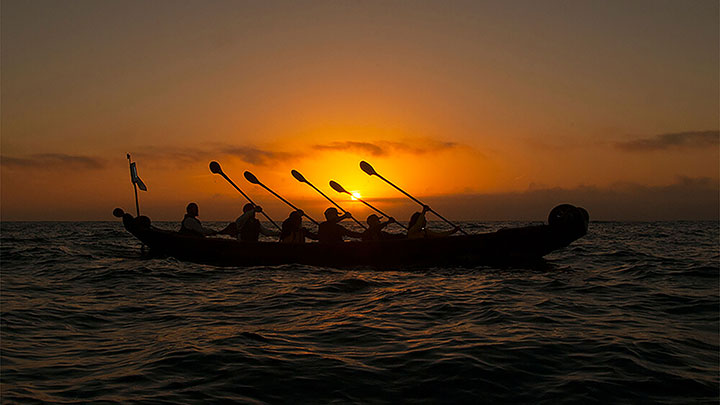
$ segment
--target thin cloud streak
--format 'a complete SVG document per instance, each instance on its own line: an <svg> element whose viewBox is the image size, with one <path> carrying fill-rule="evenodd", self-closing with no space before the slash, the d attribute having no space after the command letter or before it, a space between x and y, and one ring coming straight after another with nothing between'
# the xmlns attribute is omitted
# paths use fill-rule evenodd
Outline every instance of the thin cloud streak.
<svg viewBox="0 0 720 405"><path fill-rule="evenodd" d="M105 168L106 164L104 160L96 157L55 153L49 153L45 154L37 154L26 157L20 157L4 156L0 157L0 163L3 167L10 168L41 169L45 169L52 168L53 170L65 168L68 169L80 169L97 170Z"/></svg>
<svg viewBox="0 0 720 405"><path fill-rule="evenodd" d="M135 153L134 156L144 159L160 160L167 162L174 162L179 165L183 165L200 161L205 161L214 160L227 157L239 159L247 163L259 166L265 166L274 164L280 161L285 161L303 156L302 154L262 149L252 146L217 145L209 148L175 147L160 147L154 146L141 148L142 152Z"/></svg>
<svg viewBox="0 0 720 405"><path fill-rule="evenodd" d="M646 138L623 142L619 142L615 143L616 148L627 151L634 152L639 152L663 150L682 147L687 148L702 148L720 145L720 131L689 131L686 132L662 134Z"/></svg>
<svg viewBox="0 0 720 405"><path fill-rule="evenodd" d="M356 151L368 153L374 156L384 156L388 154L388 151L376 144L365 142L344 141L344 142L337 141L322 145L318 144L313 146L314 150L327 151Z"/></svg>
<svg viewBox="0 0 720 405"><path fill-rule="evenodd" d="M461 145L455 142L454 142L432 141L423 146L422 143L415 143L383 142L385 144L399 152L403 152L418 155L432 152L436 152L455 148Z"/></svg>
<svg viewBox="0 0 720 405"><path fill-rule="evenodd" d="M239 158L245 162L255 165L263 166L272 164L279 161L285 161L303 156L302 154L279 151L265 150L252 147L229 147L222 150L223 153L229 155Z"/></svg>
<svg viewBox="0 0 720 405"><path fill-rule="evenodd" d="M460 145L454 142L432 141L427 141L424 140L415 142L393 142L389 141L367 142L343 141L337 141L326 144L317 144L312 147L316 150L327 151L349 151L364 152L374 156L387 156L394 152L405 153L417 155L445 150L457 147Z"/></svg>

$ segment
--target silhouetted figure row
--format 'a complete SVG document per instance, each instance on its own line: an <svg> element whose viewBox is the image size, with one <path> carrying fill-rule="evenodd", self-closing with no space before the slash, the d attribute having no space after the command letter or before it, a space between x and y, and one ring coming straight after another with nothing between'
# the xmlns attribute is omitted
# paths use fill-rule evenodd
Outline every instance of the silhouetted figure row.
<svg viewBox="0 0 720 405"><path fill-rule="evenodd" d="M368 228L361 233L347 229L339 224L342 220L353 217L348 211L340 216L337 209L332 207L325 210L324 215L326 220L319 224L317 234L312 232L303 226L302 218L305 213L301 210L297 210L290 213L288 218L282 222L281 232L265 228L256 217L256 213L262 212L262 207L249 203L244 205L242 215L223 229L217 232L204 227L197 218L200 212L196 203L189 203L186 209L186 213L181 223L180 233L203 237L219 234L234 237L243 242L258 242L260 234L267 236L278 236L281 243L305 243L306 238L317 240L321 243L342 243L345 237L361 239L363 241L378 241L407 238L411 239L436 238L449 236L459 231L459 227L446 231L434 231L427 229L427 220L425 216L430 207L425 205L421 212L415 212L410 219L407 235L386 232L382 229L397 221L392 217L382 223L379 216L373 214L367 217Z"/></svg>

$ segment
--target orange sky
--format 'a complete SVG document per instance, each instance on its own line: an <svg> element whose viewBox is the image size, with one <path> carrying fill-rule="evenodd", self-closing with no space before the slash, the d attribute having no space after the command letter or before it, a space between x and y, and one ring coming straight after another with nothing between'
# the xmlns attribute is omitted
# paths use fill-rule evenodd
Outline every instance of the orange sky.
<svg viewBox="0 0 720 405"><path fill-rule="evenodd" d="M3 220L107 220L116 205L130 210L134 206L125 153L131 152L150 191L140 194L143 212L155 219L181 219L186 202L198 201L203 219L233 220L243 202L236 191L208 170L208 161L219 160L227 174L278 219L288 211L265 191L243 180L242 171L251 170L264 183L319 218L327 203L316 193L290 176L290 169L297 169L330 196L345 200L326 185L332 178L403 220L417 207L396 191L359 171L358 161L369 160L379 172L413 194L458 219L543 219L554 203L568 202L584 205L596 219L716 219L718 215L720 72L720 11L717 1L544 2L380 2L102 1L3 1L1 5L0 215ZM360 217L368 214L356 201L345 203Z"/></svg>

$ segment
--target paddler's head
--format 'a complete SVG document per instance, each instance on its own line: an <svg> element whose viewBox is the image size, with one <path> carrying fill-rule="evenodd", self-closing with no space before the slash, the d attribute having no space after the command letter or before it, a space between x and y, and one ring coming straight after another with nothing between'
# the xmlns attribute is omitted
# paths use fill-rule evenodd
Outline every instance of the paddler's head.
<svg viewBox="0 0 720 405"><path fill-rule="evenodd" d="M325 210L324 215L327 221L333 221L337 220L339 216L338 213L337 209L333 207L332 207Z"/></svg>
<svg viewBox="0 0 720 405"><path fill-rule="evenodd" d="M195 217L199 215L199 209L197 204L193 202L192 202L187 205L186 209L187 215L192 216L190 217Z"/></svg>
<svg viewBox="0 0 720 405"><path fill-rule="evenodd" d="M259 205L256 205L252 203L248 203L244 205L243 206L243 214L249 212L251 218L255 218L255 213L258 212L262 211Z"/></svg>
<svg viewBox="0 0 720 405"><path fill-rule="evenodd" d="M291 223L296 227L298 227L302 225L302 217L304 213L302 210L298 210L290 213L289 217L290 223Z"/></svg>
<svg viewBox="0 0 720 405"><path fill-rule="evenodd" d="M379 225L380 221L379 217L377 215L373 214L372 214L367 217L367 224L372 227L375 226Z"/></svg>

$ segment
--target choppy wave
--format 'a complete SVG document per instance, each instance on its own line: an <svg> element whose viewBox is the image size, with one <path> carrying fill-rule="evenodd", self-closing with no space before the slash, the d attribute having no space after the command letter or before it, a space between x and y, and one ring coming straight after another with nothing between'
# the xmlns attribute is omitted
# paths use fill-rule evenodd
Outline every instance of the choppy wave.
<svg viewBox="0 0 720 405"><path fill-rule="evenodd" d="M26 402L89 403L97 402L188 403L244 402L248 403L407 402L455 403L482 402L571 403L584 402L718 403L720 386L719 246L716 222L592 223L588 236L547 257L546 265L537 269L455 268L419 268L377 272L367 269L335 269L298 265L240 268L222 268L186 263L170 258L148 259L140 254L140 245L116 223L1 223L0 248L0 396L3 403ZM485 231L525 224L476 222L467 228Z"/></svg>

